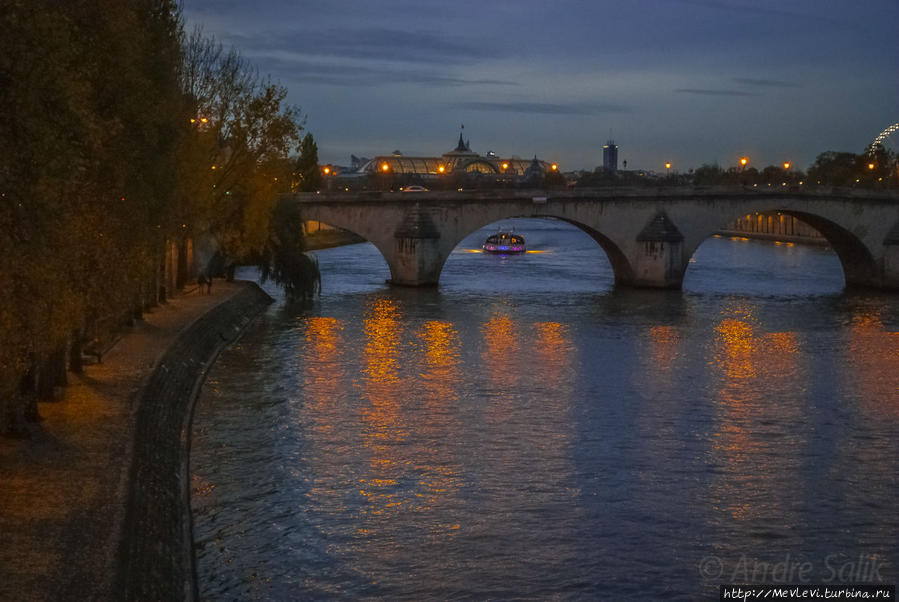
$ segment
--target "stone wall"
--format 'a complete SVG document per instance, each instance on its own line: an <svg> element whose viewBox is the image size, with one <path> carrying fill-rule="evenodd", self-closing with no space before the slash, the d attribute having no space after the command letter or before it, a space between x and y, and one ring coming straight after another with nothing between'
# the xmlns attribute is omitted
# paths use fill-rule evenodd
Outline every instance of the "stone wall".
<svg viewBox="0 0 899 602"><path fill-rule="evenodd" d="M255 285L248 285L246 289L213 309L182 331L148 379L137 403L134 445L125 522L119 549L116 582L116 600L194 600L197 593L192 549L189 504L190 477L188 467L190 425L195 400L208 368L223 347L237 339L250 321L273 300Z"/></svg>

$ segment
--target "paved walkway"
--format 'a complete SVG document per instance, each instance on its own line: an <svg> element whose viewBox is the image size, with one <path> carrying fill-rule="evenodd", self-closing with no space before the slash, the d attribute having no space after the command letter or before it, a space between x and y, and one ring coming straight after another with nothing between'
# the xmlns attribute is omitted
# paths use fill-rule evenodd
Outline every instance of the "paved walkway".
<svg viewBox="0 0 899 602"><path fill-rule="evenodd" d="M86 366L84 375L69 374L70 382L61 401L39 404L43 420L34 428L30 440L0 439L0 601L61 600L107 600L111 590L117 538L124 517L126 485L134 427L133 402L147 375L180 331L206 312L243 289L244 284L216 281L211 296L202 296L193 291L149 312L103 358L103 364Z"/></svg>

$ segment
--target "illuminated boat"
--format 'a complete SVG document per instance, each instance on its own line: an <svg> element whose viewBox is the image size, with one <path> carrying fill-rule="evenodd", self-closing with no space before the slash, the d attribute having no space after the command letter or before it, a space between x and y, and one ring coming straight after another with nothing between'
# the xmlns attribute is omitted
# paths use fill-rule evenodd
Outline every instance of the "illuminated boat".
<svg viewBox="0 0 899 602"><path fill-rule="evenodd" d="M524 236L511 232L500 231L488 237L482 247L485 253L504 254L519 254L526 252Z"/></svg>

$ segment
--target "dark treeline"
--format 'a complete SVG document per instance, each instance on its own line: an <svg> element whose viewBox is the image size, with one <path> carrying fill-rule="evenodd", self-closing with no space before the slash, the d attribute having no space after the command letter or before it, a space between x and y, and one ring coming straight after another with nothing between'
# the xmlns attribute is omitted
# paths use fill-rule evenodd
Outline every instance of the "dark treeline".
<svg viewBox="0 0 899 602"><path fill-rule="evenodd" d="M0 284L0 433L21 428L23 421L38 419L36 400L53 397L55 388L65 383L67 369L80 371L83 346L102 346L108 333L184 285L199 270L218 270L239 261L278 262L289 256L290 266L264 265L301 296L315 283L314 265L289 253L302 251L302 237L284 236L285 226L272 223L279 194L298 184L294 160L289 156L299 145L303 122L297 109L284 104L286 89L261 77L238 54L195 32L186 34L175 0L134 0L126 3L103 0L0 0ZM280 208L281 218L299 220L298 214Z"/></svg>
<svg viewBox="0 0 899 602"><path fill-rule="evenodd" d="M669 174L652 174L641 171L622 171L611 173L598 168L593 172L584 173L577 179L577 186L583 187L613 185L645 185L654 186L667 183L681 185L747 185L752 186L813 185L872 188L899 188L899 164L896 154L878 145L859 153L829 151L819 154L815 161L805 172L793 166L770 165L760 169L753 166L735 166L723 168L716 164L706 164L686 172L676 172Z"/></svg>

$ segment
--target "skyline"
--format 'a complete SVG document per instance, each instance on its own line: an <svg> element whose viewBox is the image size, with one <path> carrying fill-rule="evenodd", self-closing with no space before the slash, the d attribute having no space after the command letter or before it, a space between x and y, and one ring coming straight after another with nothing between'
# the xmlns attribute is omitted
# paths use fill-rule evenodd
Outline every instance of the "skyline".
<svg viewBox="0 0 899 602"><path fill-rule="evenodd" d="M398 149L407 155L436 155L454 147L462 123L473 150L556 161L564 170L591 169L602 164L602 145L611 137L620 145L619 160L633 168L662 170L666 161L683 170L708 163L732 166L740 156L749 156L756 167L788 161L805 170L818 153L830 150L860 152L882 129L899 120L894 24L899 16L899 5L889 0L875 0L861 11L842 2L796 1L787 6L765 0L753 3L710 0L639 0L627 4L529 1L485 6L468 0L430 7L404 0L372 4L353 0L339 3L268 0L252 5L237 1L187 0L184 5L186 27L198 26L224 44L238 49L259 71L288 88L288 100L306 114L306 129L316 138L322 163L349 164L350 153L371 157Z"/></svg>

